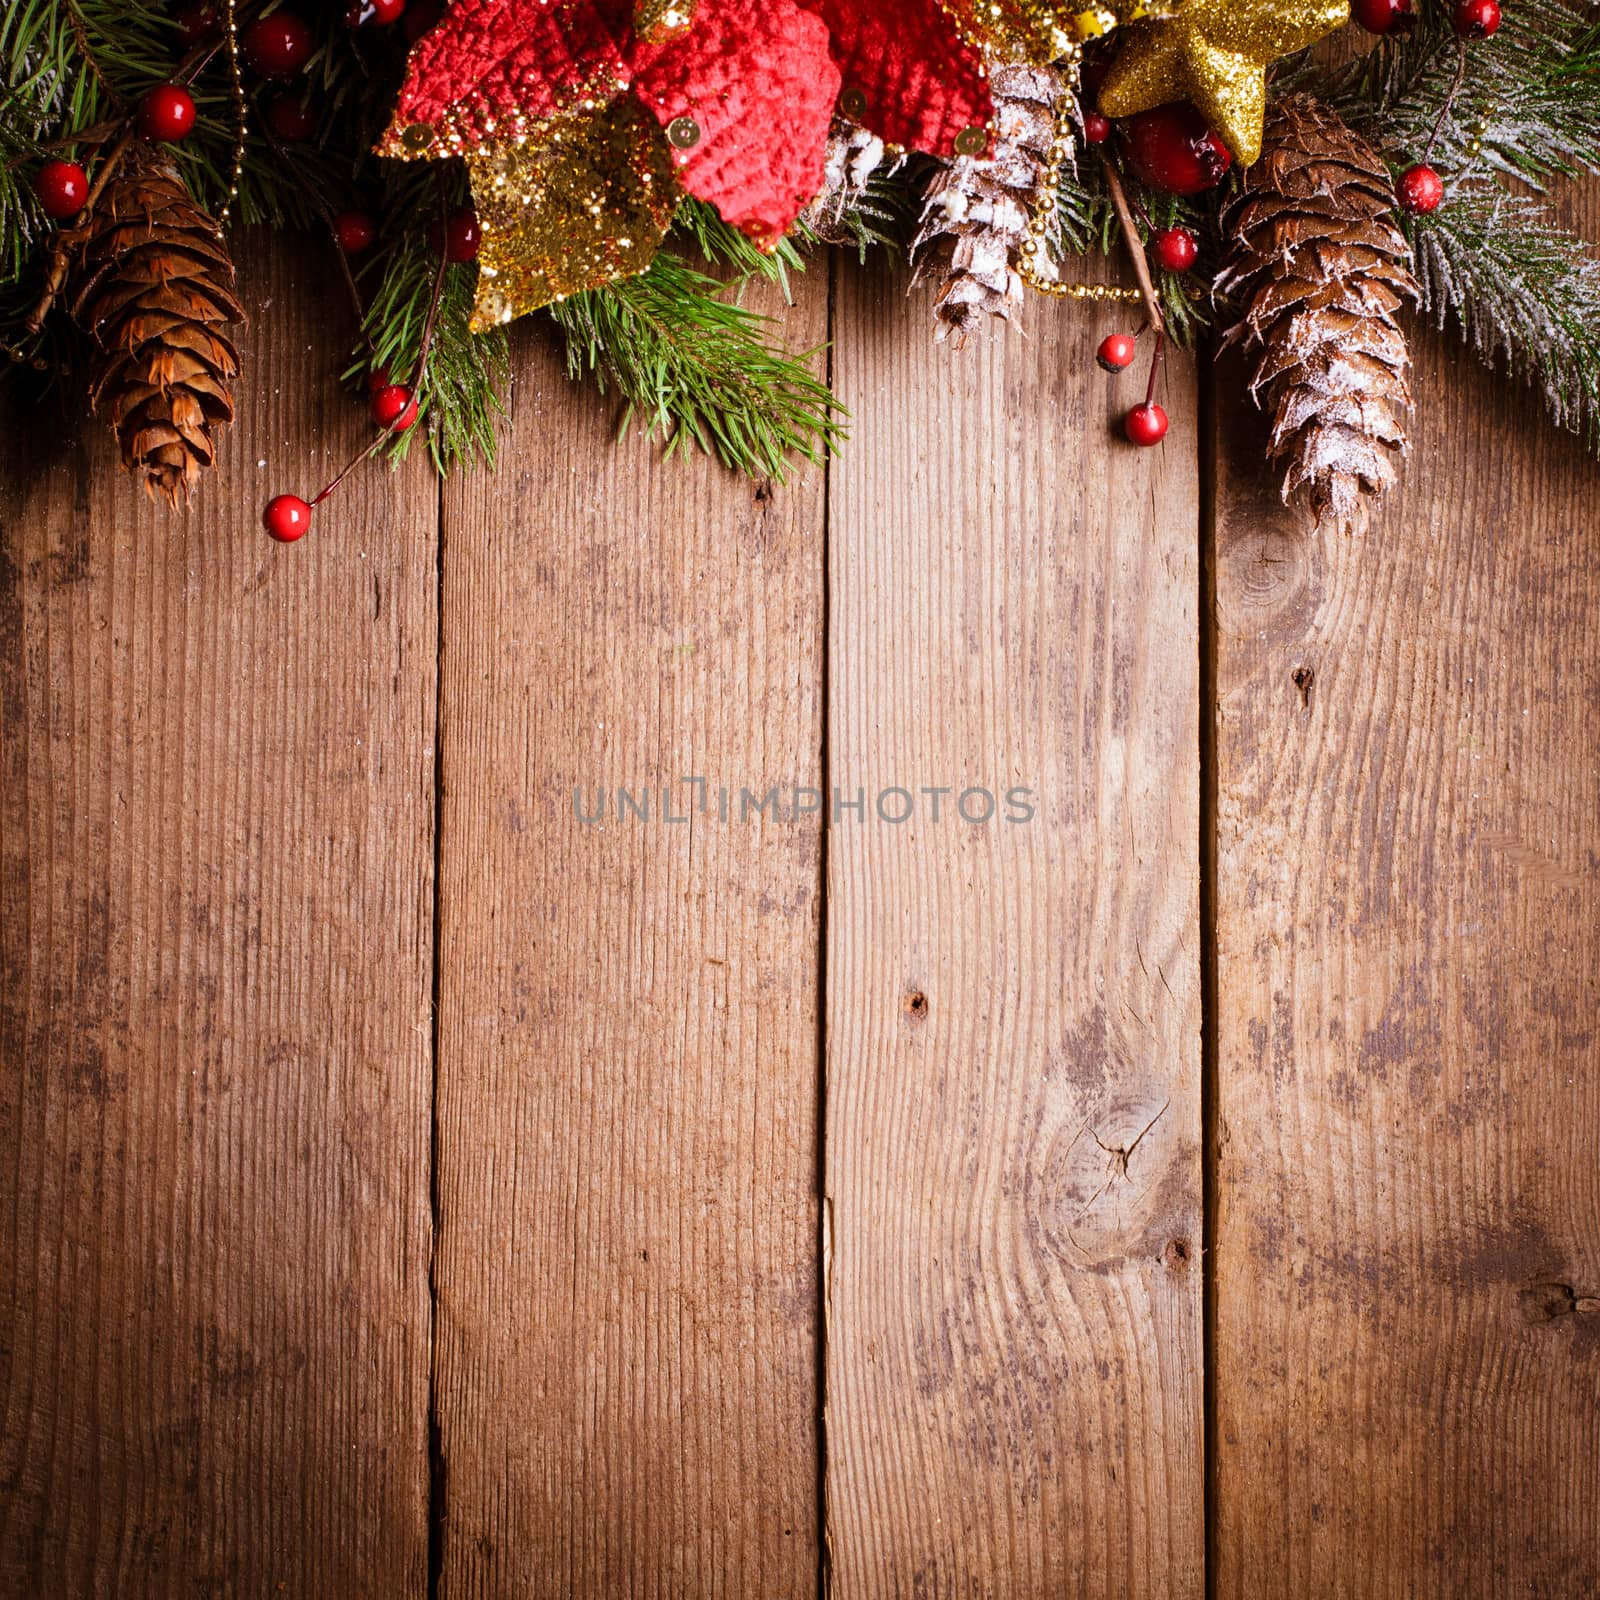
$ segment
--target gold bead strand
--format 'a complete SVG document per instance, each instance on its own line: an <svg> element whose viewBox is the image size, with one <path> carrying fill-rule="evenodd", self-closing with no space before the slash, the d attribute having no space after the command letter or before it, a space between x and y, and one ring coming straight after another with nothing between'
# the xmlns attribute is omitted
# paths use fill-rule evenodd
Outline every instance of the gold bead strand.
<svg viewBox="0 0 1600 1600"><path fill-rule="evenodd" d="M236 130L228 195L219 215L216 233L221 238L238 195L244 162L247 133L247 104L242 78L237 31L236 0L226 0L225 38L230 70L230 84L236 122Z"/></svg>
<svg viewBox="0 0 1600 1600"><path fill-rule="evenodd" d="M1055 131L1043 175L1040 198L1034 208L1020 250L1018 272L1025 282L1036 291L1054 298L1135 303L1142 298L1139 289L1115 284L1068 284L1040 273L1037 262L1048 250L1048 239L1057 216L1059 184L1065 160L1071 154L1074 141L1071 108L1076 102L1080 82L1081 52L1076 44L1069 46L1060 63L1066 82L1055 111Z"/></svg>

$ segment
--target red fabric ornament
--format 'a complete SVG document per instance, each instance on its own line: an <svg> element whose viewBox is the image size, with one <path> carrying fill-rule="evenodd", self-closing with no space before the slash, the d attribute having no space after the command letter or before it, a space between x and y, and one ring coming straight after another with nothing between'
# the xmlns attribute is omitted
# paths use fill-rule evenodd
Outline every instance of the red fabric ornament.
<svg viewBox="0 0 1600 1600"><path fill-rule="evenodd" d="M980 49L962 39L948 10L935 0L802 0L826 22L831 40L830 51L846 92L860 95L861 111L851 116L887 142L946 158L954 154L956 138L968 127L984 128L992 116L993 108Z"/></svg>
<svg viewBox="0 0 1600 1600"><path fill-rule="evenodd" d="M506 135L536 137L560 118L631 92L667 134L679 180L687 192L714 203L727 220L761 237L780 235L821 185L824 145L839 84L822 22L791 0L751 7L738 0L699 0L691 28L651 43L632 30L632 6L617 0L560 0L536 6L520 0L460 0L414 48L384 150L391 154L459 153Z"/></svg>
<svg viewBox="0 0 1600 1600"><path fill-rule="evenodd" d="M841 84L859 97L861 122L891 142L948 157L962 131L985 124L992 111L980 53L962 40L938 0L866 4L856 0L698 0L690 27L661 38L640 38L629 0L459 0L413 49L383 153L404 156L461 154L503 137L536 139L562 119L632 93L665 132L682 189L715 205L726 220L760 238L776 238L820 187L825 140Z"/></svg>

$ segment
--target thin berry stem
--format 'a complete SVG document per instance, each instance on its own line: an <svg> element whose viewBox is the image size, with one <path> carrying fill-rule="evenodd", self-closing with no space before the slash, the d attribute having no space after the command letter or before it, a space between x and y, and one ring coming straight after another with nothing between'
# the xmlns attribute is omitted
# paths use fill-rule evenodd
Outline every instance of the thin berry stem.
<svg viewBox="0 0 1600 1600"><path fill-rule="evenodd" d="M1133 266L1141 296L1145 304L1150 325L1160 334L1164 333L1164 321L1155 291L1142 241L1125 191L1113 161L1103 156L1108 186Z"/></svg>
<svg viewBox="0 0 1600 1600"><path fill-rule="evenodd" d="M1467 49L1465 41L1458 41L1458 62L1451 86L1435 120L1422 160L1422 165L1430 165L1432 154L1447 116L1462 86L1467 60Z"/></svg>
<svg viewBox="0 0 1600 1600"><path fill-rule="evenodd" d="M1165 340L1165 331L1159 328L1156 333L1155 347L1153 352L1145 402L1147 407L1154 403L1158 379L1163 363Z"/></svg>

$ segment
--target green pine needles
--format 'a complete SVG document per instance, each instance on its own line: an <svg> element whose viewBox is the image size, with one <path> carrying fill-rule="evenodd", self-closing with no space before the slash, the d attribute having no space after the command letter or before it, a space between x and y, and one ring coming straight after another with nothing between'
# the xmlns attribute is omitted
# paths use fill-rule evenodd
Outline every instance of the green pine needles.
<svg viewBox="0 0 1600 1600"><path fill-rule="evenodd" d="M791 455L814 461L843 433L831 392L806 364L810 353L792 356L764 338L768 319L727 299L720 284L665 250L643 275L573 296L551 308L567 339L569 375L594 374L603 388L613 384L625 403L623 426L636 417L648 433L664 438L668 451L693 443L727 465L782 481Z"/></svg>
<svg viewBox="0 0 1600 1600"><path fill-rule="evenodd" d="M1424 158L1441 173L1446 199L1433 215L1405 220L1429 318L1457 324L1479 355L1540 389L1553 417L1600 451L1600 257L1551 211L1550 186L1600 169L1600 12L1594 0L1511 0L1492 39L1463 44L1444 0L1419 0L1414 32L1363 43L1362 53L1330 69L1314 56L1283 65L1278 83L1312 90L1383 152L1394 173ZM249 139L230 222L311 229L327 252L329 280L348 284L350 344L343 377L359 398L376 369L418 389L426 427L398 435L386 448L400 455L423 437L439 469L492 458L509 368L505 334L469 331L476 269L440 262L444 215L471 202L463 169L446 163L420 168L373 157L405 65L403 28L345 30L318 20L316 53L287 85L247 77ZM566 342L568 372L617 396L623 416L674 451L698 447L732 468L778 479L794 459L817 460L843 437L845 420L808 352L787 350L773 321L742 304L743 288L761 279L784 293L820 242L803 224L772 253L761 252L706 205L686 199L657 261L642 275L572 296L547 311ZM151 86L177 80L194 93L199 122L174 152L193 197L215 215L227 204L237 125L231 69L221 39L185 41L166 0L0 0L0 340L9 368L55 375L72 367L75 333L58 303L36 333L26 327L42 292L54 229L32 191L38 165L53 155L77 161L93 176ZM1179 343L1202 342L1221 313L1209 288L1217 258L1216 214L1229 186L1187 200L1160 193L1123 175L1141 241L1174 224L1193 231L1201 251L1194 271L1154 274L1164 319ZM926 159L882 159L817 224L859 250L904 247L929 173ZM1125 247L1107 186L1105 160L1120 161L1117 139L1082 154L1059 182L1053 243L1057 255L1114 256ZM379 218L375 247L345 263L329 241L337 215L359 209ZM311 115L311 136L287 142L273 135L268 107L288 95ZM237 0L240 31L279 0Z"/></svg>

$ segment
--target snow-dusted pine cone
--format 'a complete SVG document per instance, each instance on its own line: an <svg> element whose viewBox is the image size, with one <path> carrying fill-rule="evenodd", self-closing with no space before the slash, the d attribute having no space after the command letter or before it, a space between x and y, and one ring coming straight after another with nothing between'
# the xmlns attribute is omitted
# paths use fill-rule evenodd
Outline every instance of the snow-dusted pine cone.
<svg viewBox="0 0 1600 1600"><path fill-rule="evenodd" d="M826 147L823 188L800 215L800 221L827 244L842 245L854 243L857 236L849 221L852 216L871 206L870 185L876 175L888 176L899 163L898 158L885 166L886 148L882 140L861 125L840 115L834 120Z"/></svg>
<svg viewBox="0 0 1600 1600"><path fill-rule="evenodd" d="M1409 449L1406 421L1412 404L1409 351L1396 316L1404 300L1417 298L1408 245L1395 220L1393 189L1384 163L1333 112L1305 94L1280 99L1267 115L1262 156L1243 174L1241 192L1223 214L1223 232L1229 248L1215 291L1237 296L1241 317L1224 339L1258 351L1249 392L1273 419L1268 451L1285 469L1283 500L1302 492L1314 516L1348 530L1365 522L1367 496L1382 495L1397 479L1395 460Z"/></svg>
<svg viewBox="0 0 1600 1600"><path fill-rule="evenodd" d="M993 60L988 78L994 106L994 134L988 156L956 156L936 169L925 190L921 225L910 252L917 281L937 281L935 338L961 341L993 317L1008 319L1023 293L1016 262L1036 206L1056 135L1056 105L1067 89L1062 75L1052 67Z"/></svg>

